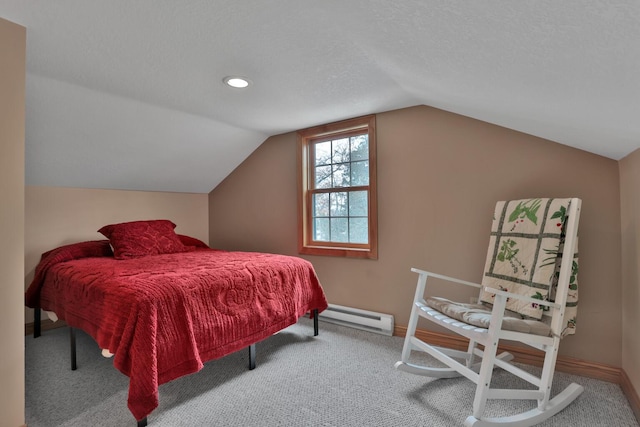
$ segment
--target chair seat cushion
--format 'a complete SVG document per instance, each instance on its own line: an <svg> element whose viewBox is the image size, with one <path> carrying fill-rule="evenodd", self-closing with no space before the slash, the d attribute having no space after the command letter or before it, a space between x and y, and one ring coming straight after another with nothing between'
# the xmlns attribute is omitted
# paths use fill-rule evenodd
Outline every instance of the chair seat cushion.
<svg viewBox="0 0 640 427"><path fill-rule="evenodd" d="M449 317L474 326L489 329L492 311L485 306L480 304L465 304L438 297L429 297L425 300L427 305ZM550 336L550 327L541 321L522 318L519 314L506 310L502 324L502 329L512 331L546 336Z"/></svg>

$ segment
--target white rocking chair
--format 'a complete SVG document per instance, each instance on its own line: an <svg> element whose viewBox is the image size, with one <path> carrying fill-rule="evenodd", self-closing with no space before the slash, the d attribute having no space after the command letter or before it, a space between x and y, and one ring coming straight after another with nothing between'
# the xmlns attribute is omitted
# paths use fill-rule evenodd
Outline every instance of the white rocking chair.
<svg viewBox="0 0 640 427"><path fill-rule="evenodd" d="M575 333L575 317L577 310L577 234L581 199L533 199L498 203L495 212L488 255L482 285L416 269L411 270L419 275L401 360L394 365L399 371L439 378L466 377L477 385L473 405L473 413L465 421L465 426L530 426L540 423L564 409L583 392L582 386L572 383L551 400L550 394L560 340L564 335ZM419 318L424 318L470 340L466 352L431 345L419 339L415 335ZM426 282L429 277L480 289L479 304L461 304L441 298L425 297ZM530 373L511 363L513 356L506 352L496 354L500 340L516 341L544 351L544 363L539 377ZM537 400L537 407L526 412L504 417L484 417L487 399L504 399ZM535 386L528 389L499 389L490 387L494 367L499 367ZM445 364L448 368L436 368L410 363L411 351L425 352ZM482 359L476 364L476 356Z"/></svg>

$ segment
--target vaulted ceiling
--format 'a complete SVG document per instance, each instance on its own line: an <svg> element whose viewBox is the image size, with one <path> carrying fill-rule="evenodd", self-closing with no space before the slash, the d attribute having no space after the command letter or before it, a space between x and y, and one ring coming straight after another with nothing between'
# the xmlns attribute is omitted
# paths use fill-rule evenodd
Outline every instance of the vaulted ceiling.
<svg viewBox="0 0 640 427"><path fill-rule="evenodd" d="M617 160L640 147L640 3L636 0L564 1L360 0L186 0L0 0L0 16L27 27L26 184L37 185L208 193L269 136L347 118L421 104L432 106L551 140ZM221 81L228 75L246 76L253 84L245 90L229 88Z"/></svg>

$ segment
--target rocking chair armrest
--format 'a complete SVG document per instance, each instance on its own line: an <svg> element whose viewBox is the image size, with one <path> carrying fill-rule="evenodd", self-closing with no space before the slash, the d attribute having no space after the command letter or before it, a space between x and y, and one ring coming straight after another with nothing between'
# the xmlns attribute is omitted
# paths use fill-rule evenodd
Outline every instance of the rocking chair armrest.
<svg viewBox="0 0 640 427"><path fill-rule="evenodd" d="M511 293L506 291L504 291L489 287L484 287L484 290L489 293L492 293L497 295L501 295L507 298L513 298L517 299L534 304L546 306L557 309L560 308L560 305L554 302L543 300L536 299L526 296L518 294Z"/></svg>
<svg viewBox="0 0 640 427"><path fill-rule="evenodd" d="M428 277L432 277L444 280L477 288L482 288L482 285L476 283L463 280L444 275L431 272L415 268L411 268L411 271L421 275L424 275Z"/></svg>

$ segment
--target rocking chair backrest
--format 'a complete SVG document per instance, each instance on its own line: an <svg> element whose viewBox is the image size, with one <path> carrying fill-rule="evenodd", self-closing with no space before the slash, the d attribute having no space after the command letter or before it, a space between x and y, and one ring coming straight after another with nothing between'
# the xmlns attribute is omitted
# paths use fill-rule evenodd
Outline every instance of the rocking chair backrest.
<svg viewBox="0 0 640 427"><path fill-rule="evenodd" d="M551 325L553 335L561 336L575 332L578 296L577 285L578 260L577 255L577 238L578 220L581 203L580 199L544 199L541 198L498 202L495 210L488 253L482 282L483 286L515 293L536 299L554 301L563 306L564 310L545 310L545 306L520 300L513 298L507 302L507 309L517 313L526 318L542 320ZM481 291L479 300L486 304L492 304L494 294Z"/></svg>

